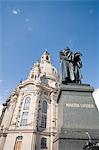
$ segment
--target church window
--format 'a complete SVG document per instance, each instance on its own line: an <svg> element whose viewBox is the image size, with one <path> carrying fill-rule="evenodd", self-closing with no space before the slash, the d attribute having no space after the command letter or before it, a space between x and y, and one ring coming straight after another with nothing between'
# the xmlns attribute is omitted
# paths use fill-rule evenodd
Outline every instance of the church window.
<svg viewBox="0 0 99 150"><path fill-rule="evenodd" d="M54 68L52 68L52 72L54 73Z"/></svg>
<svg viewBox="0 0 99 150"><path fill-rule="evenodd" d="M23 112L22 115L20 126L26 126L27 124L28 112Z"/></svg>
<svg viewBox="0 0 99 150"><path fill-rule="evenodd" d="M47 102L45 101L43 101L42 108L42 113L47 113Z"/></svg>
<svg viewBox="0 0 99 150"><path fill-rule="evenodd" d="M33 79L34 78L34 74L32 74L31 78Z"/></svg>
<svg viewBox="0 0 99 150"><path fill-rule="evenodd" d="M23 137L22 136L18 136L16 139L14 150L21 150L22 142Z"/></svg>
<svg viewBox="0 0 99 150"><path fill-rule="evenodd" d="M30 97L26 97L24 105L24 110L29 110L30 103L31 99Z"/></svg>
<svg viewBox="0 0 99 150"><path fill-rule="evenodd" d="M35 74L35 81L37 77Z"/></svg>
<svg viewBox="0 0 99 150"><path fill-rule="evenodd" d="M43 149L47 149L47 139L45 138L41 138L41 148Z"/></svg>
<svg viewBox="0 0 99 150"><path fill-rule="evenodd" d="M50 57L46 56L46 60L49 60L49 58Z"/></svg>
<svg viewBox="0 0 99 150"><path fill-rule="evenodd" d="M44 114L42 114L41 123L41 128L46 128L46 122L47 116Z"/></svg>
<svg viewBox="0 0 99 150"><path fill-rule="evenodd" d="M40 127L42 128L46 128L46 124L47 116L47 102L45 101L43 101L42 105L42 109L41 122Z"/></svg>

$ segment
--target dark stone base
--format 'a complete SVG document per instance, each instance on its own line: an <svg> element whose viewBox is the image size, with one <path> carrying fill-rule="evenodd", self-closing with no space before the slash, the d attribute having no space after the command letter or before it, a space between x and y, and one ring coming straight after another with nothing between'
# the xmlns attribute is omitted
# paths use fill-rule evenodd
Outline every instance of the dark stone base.
<svg viewBox="0 0 99 150"><path fill-rule="evenodd" d="M54 150L83 150L83 149L88 142L89 142L89 138L87 134L85 133L89 133L90 137L91 137L91 141L94 143L99 143L99 130L89 130L91 129L87 130L89 129L85 130L79 129L80 130L70 129L64 129L60 132L62 133L57 134L57 135L54 140ZM97 150L99 150L98 148Z"/></svg>
<svg viewBox="0 0 99 150"><path fill-rule="evenodd" d="M55 145L54 150L83 150L83 149L88 141L87 140L79 139L74 139L76 140L72 139L59 139L57 142L58 146L56 146ZM94 140L94 142L97 142L97 140ZM55 148L58 147L58 149ZM99 150L99 148L97 149L98 150ZM99 141L98 140L98 142L99 142ZM91 149L90 148L90 150L91 150Z"/></svg>
<svg viewBox="0 0 99 150"><path fill-rule="evenodd" d="M61 84L57 100L58 104L58 111L59 109L58 116L58 123L59 121L58 128L58 133L54 141L54 150L83 150L83 147L87 144L85 143L89 140L87 134L88 132L91 137L93 141L95 141L99 142L99 114L98 110L96 106L92 95L93 89L90 85L82 84L72 84L74 83L66 85L65 84Z"/></svg>

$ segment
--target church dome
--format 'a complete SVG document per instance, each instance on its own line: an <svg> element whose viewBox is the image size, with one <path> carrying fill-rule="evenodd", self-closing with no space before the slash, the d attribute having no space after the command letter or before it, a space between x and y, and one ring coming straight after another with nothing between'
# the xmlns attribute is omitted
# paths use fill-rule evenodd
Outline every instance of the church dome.
<svg viewBox="0 0 99 150"><path fill-rule="evenodd" d="M41 57L40 63L41 73L41 74L45 74L47 78L54 79L52 80L57 80L58 78L58 74L56 69L51 63L50 59L50 55L46 50Z"/></svg>
<svg viewBox="0 0 99 150"><path fill-rule="evenodd" d="M40 61L33 65L32 69L31 70L29 75L29 79L35 78L33 79L39 79L45 76L48 80L49 79L56 81L58 80L58 75L57 70L51 63L50 59L50 55L46 50L41 57Z"/></svg>

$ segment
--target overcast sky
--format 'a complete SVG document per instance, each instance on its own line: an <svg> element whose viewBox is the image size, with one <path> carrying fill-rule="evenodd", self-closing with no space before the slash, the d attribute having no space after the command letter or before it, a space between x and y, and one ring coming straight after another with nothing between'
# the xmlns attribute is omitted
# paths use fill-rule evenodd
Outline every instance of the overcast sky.
<svg viewBox="0 0 99 150"><path fill-rule="evenodd" d="M27 78L30 69L33 63L35 63L40 57L43 52L47 49L51 55L51 60L55 67L59 70L59 51L67 46L69 46L71 50L76 51L80 51L82 54L82 61L83 65L82 70L83 78L82 82L89 84L95 88L95 89L99 88L99 2L94 0L95 1L70 1L72 2L64 1L48 1L50 2L42 1L17 1L1 0L0 3L0 46L0 104L4 101L7 95L13 90L20 80L23 80Z"/></svg>

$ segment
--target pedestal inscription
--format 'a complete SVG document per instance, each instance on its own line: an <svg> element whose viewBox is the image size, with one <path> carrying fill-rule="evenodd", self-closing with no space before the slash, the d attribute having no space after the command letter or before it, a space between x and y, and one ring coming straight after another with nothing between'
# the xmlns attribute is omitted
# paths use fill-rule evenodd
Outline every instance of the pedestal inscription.
<svg viewBox="0 0 99 150"><path fill-rule="evenodd" d="M98 142L99 142L99 113L93 98L92 96L93 88L88 85L82 84L75 84L71 83L73 84L66 84L68 85L62 84L60 87L60 89L59 94L57 99L58 105L58 117L59 121L58 128L58 133L54 141L54 149L57 150L83 150L84 145L85 145L88 140L88 135L87 137L86 133L89 133L93 140L93 141Z"/></svg>

